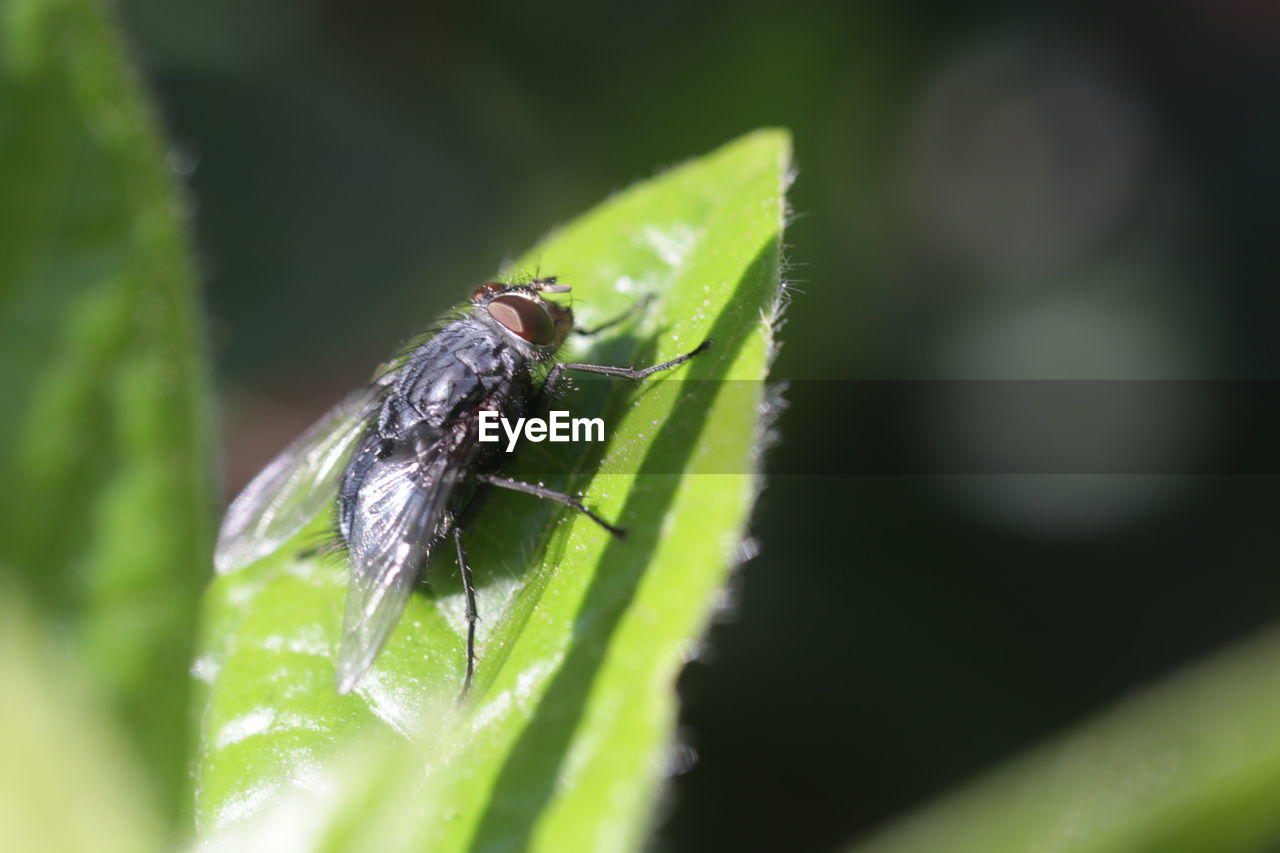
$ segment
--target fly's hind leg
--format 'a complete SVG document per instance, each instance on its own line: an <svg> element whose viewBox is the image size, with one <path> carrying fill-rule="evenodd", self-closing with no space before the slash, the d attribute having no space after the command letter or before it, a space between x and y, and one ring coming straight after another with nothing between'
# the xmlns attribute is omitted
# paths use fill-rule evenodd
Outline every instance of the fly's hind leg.
<svg viewBox="0 0 1280 853"><path fill-rule="evenodd" d="M454 524L452 534L456 549L459 569L463 584L466 606L467 636L467 660L463 687L459 696L459 701L466 699L472 684L476 663L475 640L478 611L472 571L466 555L463 539L463 529L476 514L485 496L487 487L497 487L519 492L554 501L570 507L582 513L613 535L622 538L627 534L626 530L609 523L589 509L575 496L553 490L539 484L531 484L505 477L481 473L475 476L480 488Z"/></svg>
<svg viewBox="0 0 1280 853"><path fill-rule="evenodd" d="M475 640L478 612L472 572L467 559L462 537L462 526L454 526L453 536L456 547L458 563L464 590L466 610L467 631L466 652L467 657L464 682L459 699L465 699L471 687L475 669Z"/></svg>
<svg viewBox="0 0 1280 853"><path fill-rule="evenodd" d="M459 569L464 591L467 628L466 653L466 666L464 682L458 698L459 703L465 700L471 687L476 667L476 628L478 621L478 606L472 571L467 557L463 540L463 532L477 515L487 496L489 489L481 477L479 486L453 524L451 535L455 544Z"/></svg>

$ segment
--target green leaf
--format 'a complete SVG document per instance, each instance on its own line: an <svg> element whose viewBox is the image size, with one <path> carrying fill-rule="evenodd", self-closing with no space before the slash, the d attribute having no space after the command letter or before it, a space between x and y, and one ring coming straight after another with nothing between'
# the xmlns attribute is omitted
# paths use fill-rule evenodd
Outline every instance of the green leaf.
<svg viewBox="0 0 1280 853"><path fill-rule="evenodd" d="M137 762L135 752L84 678L75 660L54 651L18 592L8 583L0 583L0 714L0 818L6 850L52 853L137 853L161 849L162 825Z"/></svg>
<svg viewBox="0 0 1280 853"><path fill-rule="evenodd" d="M0 358L0 560L37 606L49 628L69 637L89 677L105 689L142 749L156 790L175 808L183 799L192 622L208 562L211 514L206 427L208 411L193 283L180 214L153 122L102 5L88 0L5 0L0 6Z"/></svg>
<svg viewBox="0 0 1280 853"><path fill-rule="evenodd" d="M710 335L716 347L676 371L638 386L624 381L581 381L563 400L575 415L605 413L606 445L535 445L511 473L534 477L579 451L564 487L585 492L588 504L632 530L626 541L615 540L580 515L521 494L496 493L467 535L482 616L478 681L465 707L454 704L464 668L463 607L452 554L440 553L374 669L351 696L335 695L332 658L346 589L343 567L300 555L297 542L246 569L217 579L206 595L204 650L194 669L209 685L198 764L200 829L213 848L271 847L271 839L287 836L298 850L635 849L642 839L673 749L674 681L704 630L741 543L758 485L755 457L780 292L779 267L790 140L781 131L761 131L619 194L547 239L520 262L571 283L579 322L586 327L653 297L644 312L574 358L613 364L649 364L687 351Z"/></svg>
<svg viewBox="0 0 1280 853"><path fill-rule="evenodd" d="M1108 712L896 824L854 850L858 853L1019 853L1040 849L1071 853L1264 853L1275 850L1280 833L1280 738L1275 737L1280 713L1280 634L1274 630L1129 698Z"/></svg>

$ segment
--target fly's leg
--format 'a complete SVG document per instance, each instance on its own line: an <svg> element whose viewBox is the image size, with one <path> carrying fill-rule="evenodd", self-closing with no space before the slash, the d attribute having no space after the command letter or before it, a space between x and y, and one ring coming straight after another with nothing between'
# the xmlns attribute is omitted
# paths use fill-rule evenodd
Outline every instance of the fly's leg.
<svg viewBox="0 0 1280 853"><path fill-rule="evenodd" d="M641 380L655 373L673 368L710 349L715 341L708 338L692 351L667 361L644 368L636 368L576 363L557 363L550 370L537 396L538 400L544 399L564 371L571 370L630 379L636 381ZM477 478L483 483L555 501L582 513L609 532L620 538L624 538L627 531L609 523L586 507L577 497L550 489L540 484L536 485L491 475L481 475Z"/></svg>
<svg viewBox="0 0 1280 853"><path fill-rule="evenodd" d="M464 591L466 620L467 624L466 667L463 686L458 697L459 703L465 700L471 687L476 666L475 636L478 619L478 608L472 571L466 554L462 536L464 531L478 514L489 492L489 487L481 482L453 524L452 533L455 544L459 569Z"/></svg>
<svg viewBox="0 0 1280 853"><path fill-rule="evenodd" d="M494 475L481 474L477 475L480 482L497 487L528 494L560 503L582 513L613 535L623 539L626 535L627 530L609 523L589 509L575 496L553 490L540 484L532 484Z"/></svg>
<svg viewBox="0 0 1280 853"><path fill-rule="evenodd" d="M644 368L636 368L578 363L557 363L552 367L538 394L539 399L544 398L553 389L561 374L565 371L571 370L629 379L639 381L655 373L673 368L710 349L713 345L714 340L709 338L692 351L662 363Z"/></svg>
<svg viewBox="0 0 1280 853"><path fill-rule="evenodd" d="M459 702L467 697L473 681L476 660L475 645L476 626L478 621L478 609L472 571L466 555L463 539L463 528L476 515L485 495L485 488L492 486L520 492L555 501L581 512L612 534L620 538L625 537L626 531L607 522L589 509L576 497L538 485L526 483L509 478L485 474L477 474L476 479L480 487L453 527L452 533L455 544L459 569L464 589L467 627L467 660L463 687L459 696Z"/></svg>
<svg viewBox="0 0 1280 853"><path fill-rule="evenodd" d="M456 547L458 563L464 589L466 608L467 634L467 656L465 677L459 700L465 699L471 687L475 668L475 638L478 613L472 572L466 556L462 535L462 527L455 525L453 535Z"/></svg>
<svg viewBox="0 0 1280 853"><path fill-rule="evenodd" d="M636 301L632 306L620 314L589 329L574 329L575 333L584 337L593 336L618 325L638 314L653 301L653 294L649 294Z"/></svg>
<svg viewBox="0 0 1280 853"><path fill-rule="evenodd" d="M327 538L301 550L297 554L298 559L326 558L344 551L347 547L345 542L337 534L333 534Z"/></svg>

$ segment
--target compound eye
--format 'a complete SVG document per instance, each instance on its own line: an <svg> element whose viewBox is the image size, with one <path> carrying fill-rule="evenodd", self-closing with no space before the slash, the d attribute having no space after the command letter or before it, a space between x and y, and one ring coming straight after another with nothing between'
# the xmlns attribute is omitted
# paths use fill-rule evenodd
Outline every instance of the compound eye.
<svg viewBox="0 0 1280 853"><path fill-rule="evenodd" d="M510 294L498 296L488 303L487 309L494 320L514 334L525 340L537 345L546 346L554 343L555 333L555 324L547 309L540 304L523 297Z"/></svg>
<svg viewBox="0 0 1280 853"><path fill-rule="evenodd" d="M505 290L506 286L499 282L490 282L477 287L473 292L471 299L472 302L478 304L483 303Z"/></svg>

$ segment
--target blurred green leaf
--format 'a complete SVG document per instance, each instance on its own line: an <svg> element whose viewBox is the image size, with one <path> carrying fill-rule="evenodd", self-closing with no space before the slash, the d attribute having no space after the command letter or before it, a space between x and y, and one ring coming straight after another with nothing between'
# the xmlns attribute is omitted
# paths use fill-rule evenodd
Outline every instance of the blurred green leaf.
<svg viewBox="0 0 1280 853"><path fill-rule="evenodd" d="M346 589L342 567L300 555L296 542L252 567L218 578L207 593L203 650L194 671L210 685L198 763L198 821L212 849L267 849L286 836L295 850L634 849L644 836L661 780L674 757L674 681L705 627L738 551L758 485L754 455L779 295L780 246L790 139L781 131L760 131L616 196L547 239L521 262L574 286L575 311L585 327L655 296L642 314L574 358L641 365L674 356L712 336L716 347L673 374L644 384L580 381L571 404L575 414L605 412L608 444L582 447L565 488L586 491L588 504L632 529L627 541L614 541L589 521L556 505L512 493L496 493L467 537L482 617L478 681L466 708L454 705L463 670L463 606L451 553L440 553L375 668L351 696L335 695L332 658ZM536 445L512 473L536 471L562 445ZM646 392L666 382L680 394ZM743 382L683 382L679 379L735 379ZM684 473L693 468L735 473Z"/></svg>
<svg viewBox="0 0 1280 853"><path fill-rule="evenodd" d="M37 619L25 606L21 596L9 584L0 584L0 747L0 818L5 850L47 853L74 853L78 851L133 853L161 849L161 825L134 751L94 692L85 682L75 660L50 648Z"/></svg>
<svg viewBox="0 0 1280 853"><path fill-rule="evenodd" d="M1029 850L1074 853L1262 853L1275 850L1280 836L1280 726L1280 633L1273 631L1131 697L1112 710L892 826L853 850L859 853L1022 853Z"/></svg>
<svg viewBox="0 0 1280 853"><path fill-rule="evenodd" d="M81 657L83 671L105 689L144 753L155 788L173 808L183 801L192 623L208 560L211 509L206 438L208 412L193 282L179 210L154 123L102 4L88 0L4 0L0 7L0 308L0 559L33 600L50 628L65 636Z"/></svg>

